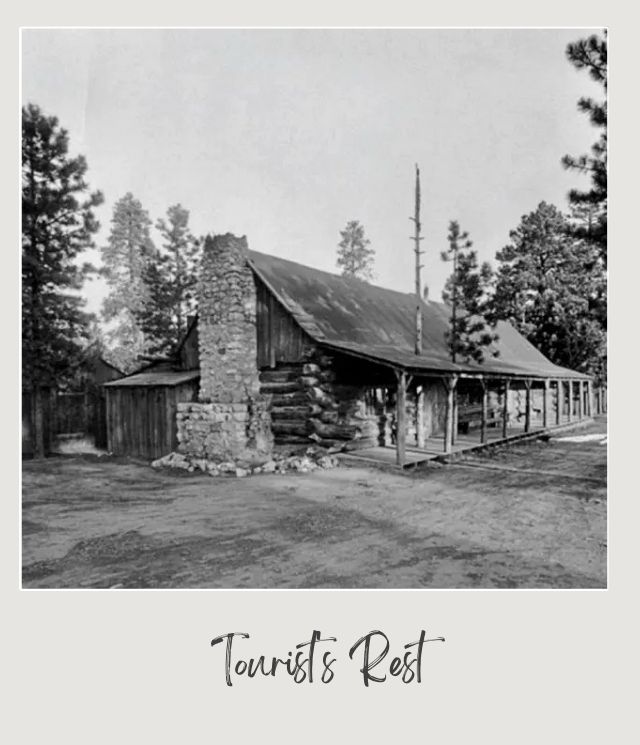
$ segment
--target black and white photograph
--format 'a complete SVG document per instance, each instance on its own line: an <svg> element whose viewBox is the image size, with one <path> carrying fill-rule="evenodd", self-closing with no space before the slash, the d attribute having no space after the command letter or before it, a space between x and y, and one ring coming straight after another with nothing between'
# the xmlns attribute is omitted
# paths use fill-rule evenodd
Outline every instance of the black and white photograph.
<svg viewBox="0 0 640 745"><path fill-rule="evenodd" d="M568 28L23 28L21 34L22 431L21 578L22 589L199 589L460 590L607 589L607 28Z"/></svg>

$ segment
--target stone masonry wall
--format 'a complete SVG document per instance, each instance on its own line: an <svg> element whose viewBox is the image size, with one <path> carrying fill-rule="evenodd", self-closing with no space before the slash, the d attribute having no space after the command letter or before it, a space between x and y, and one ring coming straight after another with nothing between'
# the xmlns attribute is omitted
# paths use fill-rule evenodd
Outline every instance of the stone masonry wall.
<svg viewBox="0 0 640 745"><path fill-rule="evenodd" d="M422 431L425 438L432 438L441 436L444 431L444 427L446 407L446 392L438 379L425 379L419 383L423 393ZM390 446L394 445L396 441L396 408L395 389L389 388L375 408L378 420L379 429L378 444ZM406 444L418 445L418 398L416 389L412 385L406 393Z"/></svg>
<svg viewBox="0 0 640 745"><path fill-rule="evenodd" d="M257 362L256 319L256 296L254 279L246 260L247 242L245 237L239 238L230 234L205 238L198 294L199 302L199 348L201 375L199 399L204 402L242 402L259 393Z"/></svg>
<svg viewBox="0 0 640 745"><path fill-rule="evenodd" d="M244 403L178 403L177 416L179 452L197 458L215 462L230 461L242 461L247 464L267 458L272 450L273 440L271 432L271 422L265 400L250 406Z"/></svg>

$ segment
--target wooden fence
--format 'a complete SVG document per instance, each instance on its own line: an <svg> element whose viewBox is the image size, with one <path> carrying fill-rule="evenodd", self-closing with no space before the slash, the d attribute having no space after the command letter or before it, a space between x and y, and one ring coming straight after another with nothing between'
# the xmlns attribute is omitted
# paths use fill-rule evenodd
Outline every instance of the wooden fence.
<svg viewBox="0 0 640 745"><path fill-rule="evenodd" d="M30 391L22 391L22 455L29 457L35 453L35 439L34 435L35 427L34 421L35 415L35 405L34 394ZM47 456L51 451L54 435L52 429L53 412L55 408L55 391L49 388L42 388L41 392L42 402L42 418L44 451Z"/></svg>
<svg viewBox="0 0 640 745"><path fill-rule="evenodd" d="M60 393L59 391L55 400L55 421L53 426L53 430L56 435L63 434L87 434L89 431L89 424L91 403L88 392L72 393Z"/></svg>
<svg viewBox="0 0 640 745"><path fill-rule="evenodd" d="M45 453L51 452L57 436L66 435L84 436L92 440L97 448L107 449L106 393L102 387L95 387L82 392L67 393L48 389L43 389L43 421ZM28 456L34 454L34 397L30 391L22 391L22 454Z"/></svg>

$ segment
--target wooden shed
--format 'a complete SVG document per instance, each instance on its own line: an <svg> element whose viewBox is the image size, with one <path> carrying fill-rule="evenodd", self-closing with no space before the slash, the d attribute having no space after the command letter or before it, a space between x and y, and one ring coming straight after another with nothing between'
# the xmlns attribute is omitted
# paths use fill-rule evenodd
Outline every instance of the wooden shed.
<svg viewBox="0 0 640 745"><path fill-rule="evenodd" d="M200 374L198 370L166 370L149 369L105 384L108 441L107 446L110 453L150 459L156 459L177 449L177 430L176 419L177 403L196 401Z"/></svg>

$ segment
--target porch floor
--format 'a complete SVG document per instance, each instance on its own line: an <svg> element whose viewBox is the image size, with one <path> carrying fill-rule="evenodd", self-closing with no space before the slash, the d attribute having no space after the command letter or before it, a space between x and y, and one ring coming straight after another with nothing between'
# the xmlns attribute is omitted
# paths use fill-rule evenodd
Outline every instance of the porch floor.
<svg viewBox="0 0 640 745"><path fill-rule="evenodd" d="M443 436L428 438L423 448L419 448L414 444L407 442L405 449L405 463L401 468L409 468L433 460L445 461L460 454L496 445L533 437L537 437L546 432L550 433L590 422L592 417L585 417L579 420L574 416L570 422L566 415L561 418L560 423L544 427L538 422L532 422L530 429L526 433L523 424L512 424L507 429L507 436L503 438L502 427L488 427L484 444L480 440L480 432L475 430L471 433L458 435L450 452L444 453ZM367 448L339 454L339 458L345 462L374 463L399 467L396 463L396 449L394 445Z"/></svg>

